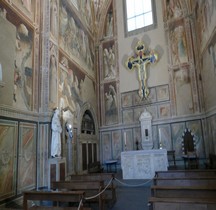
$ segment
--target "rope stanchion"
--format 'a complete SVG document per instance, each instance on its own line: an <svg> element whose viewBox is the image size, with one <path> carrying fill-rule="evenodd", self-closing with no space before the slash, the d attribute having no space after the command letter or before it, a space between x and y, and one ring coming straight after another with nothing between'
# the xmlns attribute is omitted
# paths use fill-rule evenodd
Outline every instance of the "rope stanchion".
<svg viewBox="0 0 216 210"><path fill-rule="evenodd" d="M117 182L125 186L132 187L138 187L143 186L147 184L152 181L152 179L148 180L145 182L140 184L134 185L128 184L123 182L116 178L114 178Z"/></svg>
<svg viewBox="0 0 216 210"><path fill-rule="evenodd" d="M80 210L81 207L83 203L83 198L82 198L79 203L78 210Z"/></svg>
<svg viewBox="0 0 216 210"><path fill-rule="evenodd" d="M113 180L113 178L112 178L103 190L99 193L93 196L85 198L85 200L89 200L97 197L101 195L109 186Z"/></svg>

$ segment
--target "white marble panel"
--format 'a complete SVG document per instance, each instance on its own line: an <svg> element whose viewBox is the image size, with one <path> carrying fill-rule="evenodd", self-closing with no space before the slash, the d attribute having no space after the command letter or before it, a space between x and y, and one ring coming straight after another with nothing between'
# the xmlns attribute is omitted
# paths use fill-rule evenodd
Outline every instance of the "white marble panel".
<svg viewBox="0 0 216 210"><path fill-rule="evenodd" d="M152 150L146 150L130 151L126 151L121 153L121 166L123 175L123 179L151 179L155 176L155 171L167 171L168 163L167 154L167 150L165 149L156 149Z"/></svg>

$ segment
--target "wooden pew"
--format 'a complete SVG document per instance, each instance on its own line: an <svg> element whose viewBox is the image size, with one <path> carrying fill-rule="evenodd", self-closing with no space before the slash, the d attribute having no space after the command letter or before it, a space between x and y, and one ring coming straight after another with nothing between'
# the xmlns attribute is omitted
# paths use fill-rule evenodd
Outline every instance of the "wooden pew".
<svg viewBox="0 0 216 210"><path fill-rule="evenodd" d="M216 187L214 186L162 186L152 185L151 188L152 196L156 197L167 198L177 198L175 197L183 198L187 198L199 197L200 199L205 198L216 198Z"/></svg>
<svg viewBox="0 0 216 210"><path fill-rule="evenodd" d="M165 186L201 186L215 186L216 188L216 177L212 177L208 176L206 177L197 177L191 178L193 177L174 178L166 178L154 177L153 180L154 185Z"/></svg>
<svg viewBox="0 0 216 210"><path fill-rule="evenodd" d="M178 209L191 210L195 209L204 210L211 210L216 209L216 199L214 198L201 198L203 199L197 198L166 198L150 197L149 200L149 209L152 210L171 210Z"/></svg>
<svg viewBox="0 0 216 210"><path fill-rule="evenodd" d="M216 175L216 170L173 170L171 171L157 171L153 180L154 185L151 187L152 197L149 198L150 209L157 210L165 210L182 209L187 210L192 209L207 210L211 210L215 209L216 205Z"/></svg>
<svg viewBox="0 0 216 210"><path fill-rule="evenodd" d="M74 175L70 175L70 180L75 181L81 181L79 180L86 181L104 181L105 188L109 183L111 184L106 188L105 195L105 202L111 205L108 206L113 206L117 199L116 194L116 185L115 187L114 182L115 174L113 173L93 173L95 174L90 174ZM109 182L111 181L111 183Z"/></svg>
<svg viewBox="0 0 216 210"><path fill-rule="evenodd" d="M38 205L30 206L27 204L31 201L40 201L40 203L43 201L48 201L57 202L59 205L59 202L66 202L70 203L72 202L76 203L80 203L81 199L84 199L84 196L85 192L83 191L72 191L68 192L54 191L56 192L50 191L24 191L23 194L23 209L25 210L32 209L36 209L41 210L45 209L64 210L77 210L77 207L59 206L42 206L41 203L38 207ZM84 208L81 205L80 210L91 210L91 208Z"/></svg>
<svg viewBox="0 0 216 210"><path fill-rule="evenodd" d="M212 177L216 177L216 170L212 169L206 170L196 169L198 170L177 170L161 171L156 171L155 173L155 177L166 178L178 178L189 177L193 178L198 177L205 177L209 176Z"/></svg>
<svg viewBox="0 0 216 210"><path fill-rule="evenodd" d="M93 202L97 202L99 205L99 209L102 210L104 209L105 199L104 200L104 195L102 192L104 188L104 181L53 181L51 184L51 188L54 190L58 190L73 191L77 190L81 191L85 191L85 202L89 202L89 203ZM90 198L92 199L87 199Z"/></svg>

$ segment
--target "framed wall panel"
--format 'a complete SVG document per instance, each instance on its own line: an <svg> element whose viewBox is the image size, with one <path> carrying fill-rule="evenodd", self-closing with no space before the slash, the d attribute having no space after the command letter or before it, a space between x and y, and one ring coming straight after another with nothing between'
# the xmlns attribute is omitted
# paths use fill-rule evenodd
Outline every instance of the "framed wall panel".
<svg viewBox="0 0 216 210"><path fill-rule="evenodd" d="M4 120L0 120L0 149L1 147L0 154L0 201L9 198L16 195L16 183L17 167L16 162L17 164L17 154L16 156L17 148L17 142L18 124L19 123L15 122Z"/></svg>
<svg viewBox="0 0 216 210"><path fill-rule="evenodd" d="M169 100L169 86L167 85L162 85L164 86L160 86L156 87L157 102L158 101L164 101Z"/></svg>
<svg viewBox="0 0 216 210"><path fill-rule="evenodd" d="M122 148L122 140L121 136L122 138L121 131L119 130L117 131L112 132L112 159L120 160Z"/></svg>
<svg viewBox="0 0 216 210"><path fill-rule="evenodd" d="M37 131L36 124L30 123L20 123L19 130L19 138L18 159L18 193L20 193L24 190L28 190L36 187L36 137Z"/></svg>
<svg viewBox="0 0 216 210"><path fill-rule="evenodd" d="M108 160L112 159L112 158L111 154L112 156L111 150L112 146L111 148L111 133L109 132L104 132L106 133L102 133L102 137L101 141L103 142L101 142L102 148L102 161L104 162Z"/></svg>

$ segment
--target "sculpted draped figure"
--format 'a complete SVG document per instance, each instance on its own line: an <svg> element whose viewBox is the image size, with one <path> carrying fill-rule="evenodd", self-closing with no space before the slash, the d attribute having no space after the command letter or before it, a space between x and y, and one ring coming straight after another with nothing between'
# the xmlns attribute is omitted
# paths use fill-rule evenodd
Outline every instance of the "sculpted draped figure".
<svg viewBox="0 0 216 210"><path fill-rule="evenodd" d="M153 50L145 49L145 46L143 42L141 41L140 40L135 48L135 51L136 55L134 56L129 57L126 62L126 66L129 70L133 70L136 69L138 73L139 88L139 92L138 93L141 98L147 98L150 92L149 93L149 89L147 85L147 78L148 80L147 73L147 69L146 69L148 64L152 64L157 62L158 61L158 57L157 53Z"/></svg>
<svg viewBox="0 0 216 210"><path fill-rule="evenodd" d="M52 131L51 148L51 156L52 158L57 157L61 157L61 135L62 129L60 121L60 111L57 107L57 109L55 109L54 114L52 120L51 127Z"/></svg>

